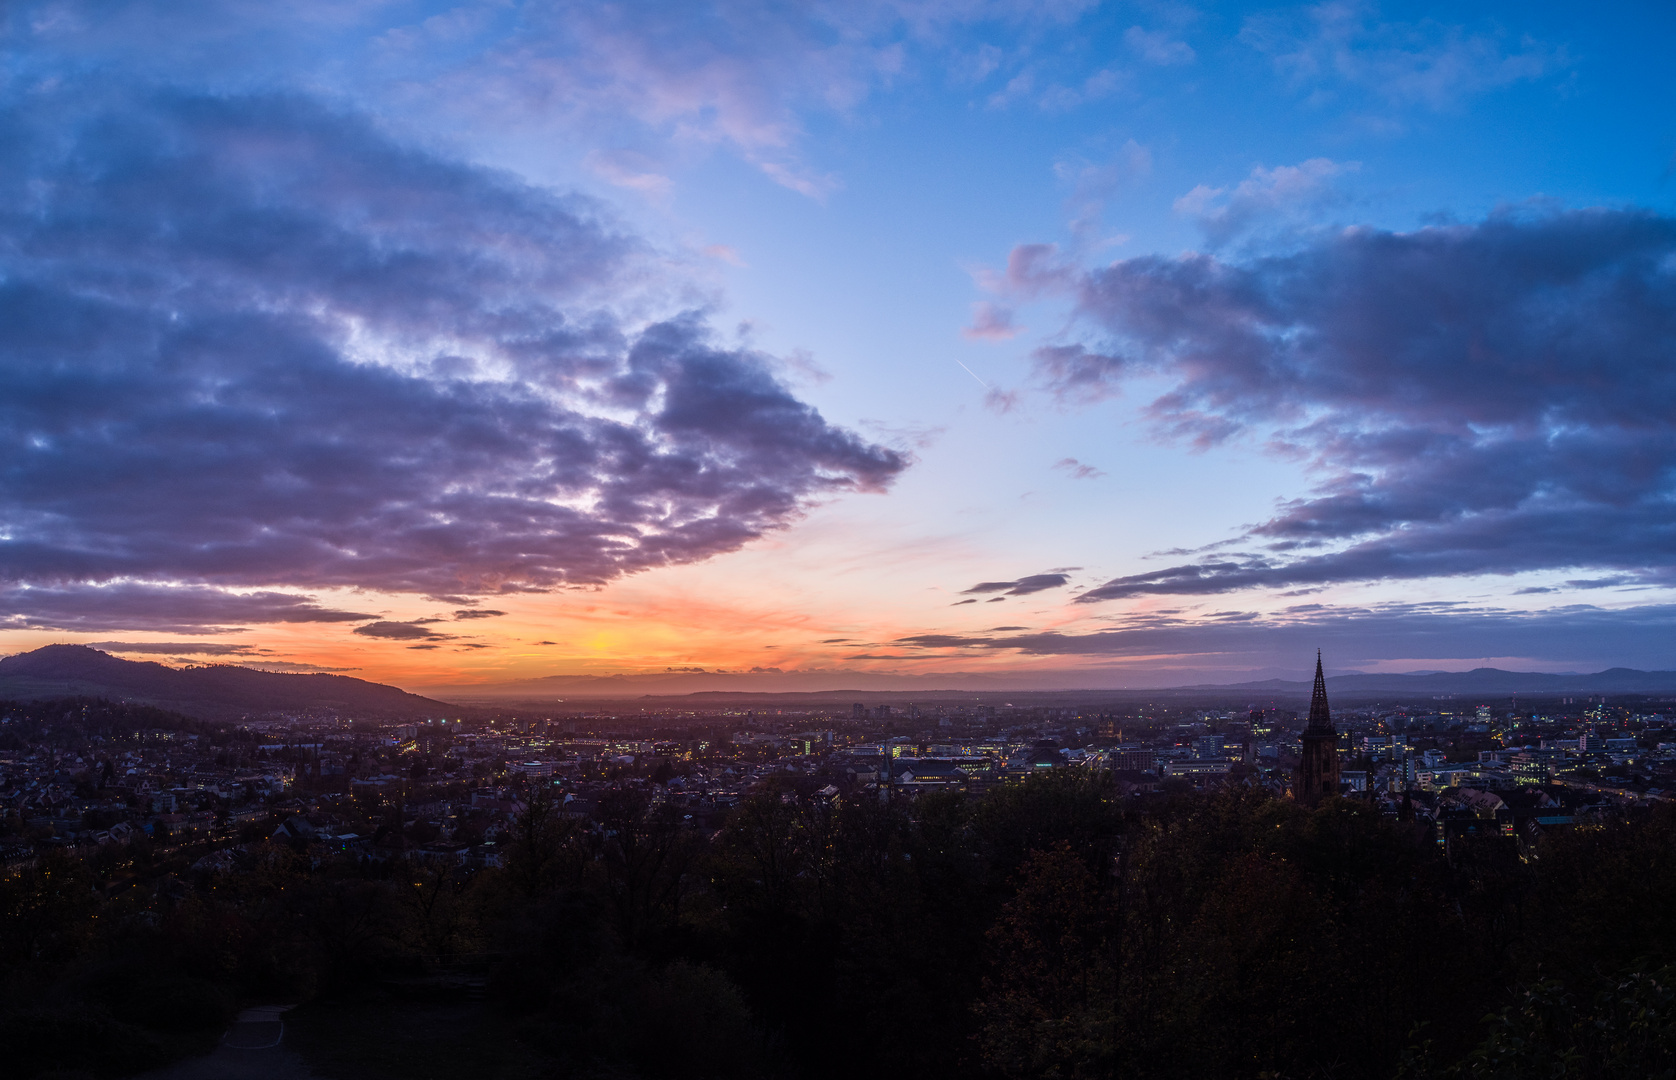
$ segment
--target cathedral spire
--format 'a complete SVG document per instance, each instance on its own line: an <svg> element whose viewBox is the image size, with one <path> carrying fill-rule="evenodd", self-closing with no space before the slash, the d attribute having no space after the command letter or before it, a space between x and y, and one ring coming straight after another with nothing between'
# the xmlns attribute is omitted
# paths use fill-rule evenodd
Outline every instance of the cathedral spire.
<svg viewBox="0 0 1676 1080"><path fill-rule="evenodd" d="M1312 733L1335 733L1333 726L1328 703L1320 650L1318 650L1317 664L1308 721L1308 731Z"/></svg>
<svg viewBox="0 0 1676 1080"><path fill-rule="evenodd" d="M1300 761L1293 788L1294 796L1306 805L1316 805L1322 798L1339 794L1340 768L1337 734L1333 726L1327 699L1321 654L1318 649L1317 664L1308 724L1300 739Z"/></svg>

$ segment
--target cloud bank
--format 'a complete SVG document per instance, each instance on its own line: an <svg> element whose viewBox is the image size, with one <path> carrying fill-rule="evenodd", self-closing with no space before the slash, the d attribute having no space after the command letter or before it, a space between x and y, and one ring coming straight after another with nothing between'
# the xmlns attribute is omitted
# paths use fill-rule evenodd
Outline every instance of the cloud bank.
<svg viewBox="0 0 1676 1080"><path fill-rule="evenodd" d="M0 629L54 629L85 632L105 632L123 629L192 634L220 634L239 629L238 623L345 623L369 620L373 615L321 606L310 596L262 590L248 592L191 584L119 581L104 584L70 583L32 583L0 587Z"/></svg>
<svg viewBox="0 0 1676 1080"><path fill-rule="evenodd" d="M1650 211L1520 209L1481 222L1398 233L1362 227L1318 235L1289 252L1234 261L1201 254L1133 258L1075 276L1041 249L1014 254L1022 280L1072 290L1089 341L1037 350L1036 373L1062 401L1088 403L1117 393L1134 376L1162 377L1170 387L1147 408L1160 436L1206 446L1234 438L1260 439L1271 451L1303 461L1319 480L1316 489L1247 531L1233 552L1115 579L1080 596L1086 603L1160 593L1200 594L1252 588L1307 588L1345 582L1582 569L1616 584L1676 585L1676 220Z"/></svg>
<svg viewBox="0 0 1676 1080"><path fill-rule="evenodd" d="M1236 668L1275 666L1300 669L1316 648L1327 644L1341 668L1402 657L1461 662L1483 659L1487 642L1493 642L1498 656L1606 667L1620 665L1668 671L1676 662L1676 605L1646 605L1618 610L1575 604L1530 613L1452 602L1361 607L1306 604L1271 612L1232 610L1213 613L1163 612L1122 617L1112 629L1081 633L1064 632L1000 633L1010 627L979 634L918 634L891 643L923 658L946 661L964 656L1010 654L1025 656L1162 662L1190 658L1202 667Z"/></svg>
<svg viewBox="0 0 1676 1080"><path fill-rule="evenodd" d="M208 96L136 87L89 88L66 82L7 100L0 122L0 434L0 582L12 625L185 630L196 618L218 623L371 617L323 610L305 596L227 590L344 587L454 597L601 583L644 569L711 558L794 521L809 502L839 491L884 489L907 459L832 426L775 378L771 358L718 343L657 252L617 227L596 206L391 140L368 120L291 95Z"/></svg>

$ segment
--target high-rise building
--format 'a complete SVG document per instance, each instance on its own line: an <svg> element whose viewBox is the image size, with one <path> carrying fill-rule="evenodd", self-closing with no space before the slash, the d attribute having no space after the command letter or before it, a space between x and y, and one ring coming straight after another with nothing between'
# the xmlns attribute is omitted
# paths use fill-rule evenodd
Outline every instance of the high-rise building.
<svg viewBox="0 0 1676 1080"><path fill-rule="evenodd" d="M1321 657L1319 652L1307 728L1301 738L1302 752L1299 770L1294 779L1294 797L1305 805L1314 805L1327 795L1335 795L1339 792L1340 768L1338 752L1338 734L1333 725L1327 698Z"/></svg>

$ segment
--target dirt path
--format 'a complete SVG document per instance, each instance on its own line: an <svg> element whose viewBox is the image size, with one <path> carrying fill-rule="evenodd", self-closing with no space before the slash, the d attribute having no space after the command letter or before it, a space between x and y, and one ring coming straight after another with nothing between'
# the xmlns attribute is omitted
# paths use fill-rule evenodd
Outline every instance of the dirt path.
<svg viewBox="0 0 1676 1080"><path fill-rule="evenodd" d="M133 1080L319 1080L299 1055L285 1046L285 1027L282 1016L289 1006L261 1006L241 1012L216 1049L207 1055L178 1062L165 1068L141 1074Z"/></svg>

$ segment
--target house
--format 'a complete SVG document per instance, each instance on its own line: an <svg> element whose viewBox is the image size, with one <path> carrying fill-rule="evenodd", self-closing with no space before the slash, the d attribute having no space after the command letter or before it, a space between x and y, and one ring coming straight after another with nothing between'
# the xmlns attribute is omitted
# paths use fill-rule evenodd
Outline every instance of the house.
<svg viewBox="0 0 1676 1080"><path fill-rule="evenodd" d="M899 784L958 784L966 780L966 775L952 760L929 759L899 759L893 778Z"/></svg>
<svg viewBox="0 0 1676 1080"><path fill-rule="evenodd" d="M287 818L274 831L271 835L271 839L277 841L286 841L297 839L307 841L315 838L316 832L314 826L300 816L293 815Z"/></svg>

